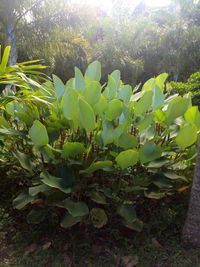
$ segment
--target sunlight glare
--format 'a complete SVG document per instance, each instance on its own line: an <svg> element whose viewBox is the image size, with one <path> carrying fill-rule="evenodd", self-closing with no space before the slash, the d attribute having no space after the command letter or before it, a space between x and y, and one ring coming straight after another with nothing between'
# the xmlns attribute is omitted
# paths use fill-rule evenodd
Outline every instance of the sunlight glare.
<svg viewBox="0 0 200 267"><path fill-rule="evenodd" d="M96 6L108 11L112 9L113 3L111 3L115 1L109 0L84 0L80 1L83 3L83 2L87 4L92 6ZM145 0L146 5L152 7L160 7L170 5L171 1L172 0ZM125 0L128 5L133 8L137 6L143 0ZM81 2L78 0L76 0L76 2Z"/></svg>

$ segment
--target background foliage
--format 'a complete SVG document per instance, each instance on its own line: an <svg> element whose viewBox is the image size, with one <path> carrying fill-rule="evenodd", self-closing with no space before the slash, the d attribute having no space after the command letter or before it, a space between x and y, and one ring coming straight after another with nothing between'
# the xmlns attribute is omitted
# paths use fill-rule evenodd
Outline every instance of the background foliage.
<svg viewBox="0 0 200 267"><path fill-rule="evenodd" d="M199 71L200 59L200 5L199 1L189 0L172 1L170 6L163 8L150 8L142 2L134 8L125 1L115 0L110 13L95 7L87 6L83 1L77 4L72 1L35 0L23 1L13 0L15 1L0 1L0 41L2 45L10 44L13 48L13 54L12 59L19 62L41 58L49 66L47 70L48 74L54 73L60 77L64 82L73 76L72 68L77 65L84 72L87 65L94 60L99 60L102 64L102 81L106 81L106 74L116 69L121 71L123 81L134 86L138 83L146 80L163 72L169 73L169 80L186 80L194 71Z"/></svg>

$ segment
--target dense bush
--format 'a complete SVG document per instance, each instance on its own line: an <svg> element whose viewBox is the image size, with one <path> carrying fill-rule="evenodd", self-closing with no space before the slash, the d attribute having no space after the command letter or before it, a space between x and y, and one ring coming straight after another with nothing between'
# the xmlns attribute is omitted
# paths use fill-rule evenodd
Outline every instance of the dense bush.
<svg viewBox="0 0 200 267"><path fill-rule="evenodd" d="M0 102L1 111L0 122L0 133L1 155L2 159L13 162L13 168L22 168L24 172L22 187L22 192L14 199L13 204L15 208L22 209L29 204L30 210L27 216L28 222L38 223L51 213L56 213L60 219L61 226L67 228L77 223L91 223L98 229L106 224L110 215L121 218L124 225L134 230L141 231L143 223L136 216L137 199L144 196L157 199L170 195L185 182L190 175L191 168L187 163L195 158L196 148L197 132L200 128L200 114L197 107L191 107L191 99L189 95L164 97L164 86L167 74L162 74L147 81L139 92L124 84L120 79L120 71L116 70L109 75L107 84L102 86L100 82L101 76L101 64L97 61L91 63L83 76L79 69L75 67L75 76L65 84L53 74L53 81L47 81L40 83L35 81L36 77L28 78L25 73L17 72L14 76L6 74L10 68L5 66L8 55L7 50L0 66L3 82L13 84L18 88L16 93L10 90L4 90ZM23 177L16 177L16 183Z"/></svg>
<svg viewBox="0 0 200 267"><path fill-rule="evenodd" d="M192 97L192 101L194 105L196 105L200 106L200 72L195 72L197 73L192 74L185 83L183 82L170 82L169 85L169 90L171 94L179 93L177 94L182 95L183 95L190 92Z"/></svg>

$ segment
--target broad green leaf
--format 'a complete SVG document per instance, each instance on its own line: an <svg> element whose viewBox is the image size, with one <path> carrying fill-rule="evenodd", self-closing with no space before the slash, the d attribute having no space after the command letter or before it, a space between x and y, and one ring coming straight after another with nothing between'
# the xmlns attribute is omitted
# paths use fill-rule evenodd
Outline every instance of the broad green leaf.
<svg viewBox="0 0 200 267"><path fill-rule="evenodd" d="M185 112L184 116L185 119L188 123L193 124L196 126L199 131L200 129L200 113L197 106L194 106L192 107L186 111L186 114Z"/></svg>
<svg viewBox="0 0 200 267"><path fill-rule="evenodd" d="M175 140L178 145L184 149L185 148L191 145L196 142L197 138L197 131L198 131L195 125L191 124L186 124L185 126L181 127L181 128Z"/></svg>
<svg viewBox="0 0 200 267"><path fill-rule="evenodd" d="M71 188L69 187L68 187L67 183L67 179L65 179L57 177L51 175L47 172L42 172L40 175L41 178L43 183L51 187L56 188L67 194L71 192Z"/></svg>
<svg viewBox="0 0 200 267"><path fill-rule="evenodd" d="M149 126L153 120L154 116L154 114L146 114L144 118L141 118L141 119L137 126L139 131L141 132L142 131L149 127Z"/></svg>
<svg viewBox="0 0 200 267"><path fill-rule="evenodd" d="M74 88L75 78L72 78L68 80L65 86L66 88L70 87Z"/></svg>
<svg viewBox="0 0 200 267"><path fill-rule="evenodd" d="M160 199L166 196L166 193L164 192L160 192L158 188L149 188L148 190L144 191L144 195L148 198L155 199Z"/></svg>
<svg viewBox="0 0 200 267"><path fill-rule="evenodd" d="M95 127L95 117L93 109L91 107L83 98L79 97L78 104L79 102L79 117L83 127L85 128L87 132L91 132Z"/></svg>
<svg viewBox="0 0 200 267"><path fill-rule="evenodd" d="M45 127L40 121L36 120L33 124L29 131L29 134L33 142L36 147L40 147L44 146L48 144L49 140L46 128Z"/></svg>
<svg viewBox="0 0 200 267"><path fill-rule="evenodd" d="M75 68L75 78L74 80L75 86L74 86L77 91L80 92L85 86L85 81L83 76L80 70L76 67Z"/></svg>
<svg viewBox="0 0 200 267"><path fill-rule="evenodd" d="M8 128L10 128L11 127L9 123L8 123L4 117L0 116L0 128L5 128L3 127Z"/></svg>
<svg viewBox="0 0 200 267"><path fill-rule="evenodd" d="M73 217L79 217L87 215L89 212L88 205L87 207L86 203L82 202L73 202L72 200L66 199L63 201L63 205Z"/></svg>
<svg viewBox="0 0 200 267"><path fill-rule="evenodd" d="M184 115L184 114L187 110L190 103L190 100L188 98L184 98L179 96L170 101L166 112L165 113L166 119L166 123L169 125L177 118L180 116Z"/></svg>
<svg viewBox="0 0 200 267"><path fill-rule="evenodd" d="M79 109L78 102L78 95L74 88L71 87L67 89L67 90L64 94L61 103L62 111L65 118L69 120L75 120L78 116Z"/></svg>
<svg viewBox="0 0 200 267"><path fill-rule="evenodd" d="M113 100L112 100L107 104L107 108L105 114L105 118L110 121L111 121L118 118L121 114L123 109L123 104L120 100L116 99Z"/></svg>
<svg viewBox="0 0 200 267"><path fill-rule="evenodd" d="M117 163L121 168L122 169L124 169L131 166L134 166L137 162L139 158L139 153L135 150L129 149L131 150L127 150L119 153L119 155L115 158L117 159L115 159Z"/></svg>
<svg viewBox="0 0 200 267"><path fill-rule="evenodd" d="M24 122L27 126L32 126L33 122L34 122L34 118L29 114L24 112L15 112L17 116L18 116L20 120Z"/></svg>
<svg viewBox="0 0 200 267"><path fill-rule="evenodd" d="M98 161L96 162L91 164L87 169L79 171L81 172L79 173L89 173L89 174L97 170L98 170L111 167L112 166L112 162L110 161Z"/></svg>
<svg viewBox="0 0 200 267"><path fill-rule="evenodd" d="M168 189L173 188L173 184L171 180L166 178L162 175L157 174L155 177L154 176L152 180L153 184L156 184L154 185L158 186L158 188L163 189Z"/></svg>
<svg viewBox="0 0 200 267"><path fill-rule="evenodd" d="M91 63L88 67L85 74L85 79L88 81L100 81L101 77L101 66L100 62L96 61L95 61Z"/></svg>
<svg viewBox="0 0 200 267"><path fill-rule="evenodd" d="M63 149L61 156L63 158L67 158L71 157L73 158L77 156L78 155L82 154L85 150L85 149L82 143L75 142L73 143L68 143L64 144Z"/></svg>
<svg viewBox="0 0 200 267"><path fill-rule="evenodd" d="M97 114L101 116L102 116L102 115L106 109L107 107L107 101L103 95L101 95L101 97L99 101L95 104L93 108L94 108L95 114Z"/></svg>
<svg viewBox="0 0 200 267"><path fill-rule="evenodd" d="M57 164L57 167L54 173L55 176L64 179L65 183L65 187L71 187L75 181L76 179L75 173L74 173L73 169L69 166L65 166L62 164Z"/></svg>
<svg viewBox="0 0 200 267"><path fill-rule="evenodd" d="M160 158L156 160L154 160L145 165L147 168L160 168L164 166L165 166L170 163L170 160L166 158L162 157L163 158Z"/></svg>
<svg viewBox="0 0 200 267"><path fill-rule="evenodd" d="M152 104L152 99L153 93L152 91L148 91L144 93L144 94L139 101L135 104L135 108L134 111L137 116L139 116L143 114L148 110L149 110Z"/></svg>
<svg viewBox="0 0 200 267"><path fill-rule="evenodd" d="M94 226L95 227L99 229L100 228L101 228L107 223L108 219L106 214L104 210L99 208L93 208L90 212L90 218L91 216L92 223Z"/></svg>
<svg viewBox="0 0 200 267"><path fill-rule="evenodd" d="M136 137L131 135L127 133L126 134L122 134L119 138L118 141L118 145L126 149L132 149L136 147L137 147L138 143L137 139Z"/></svg>
<svg viewBox="0 0 200 267"><path fill-rule="evenodd" d="M0 74L3 74L5 72L7 65L9 57L9 53L10 53L11 46L7 46L4 51L2 59L0 66Z"/></svg>
<svg viewBox="0 0 200 267"><path fill-rule="evenodd" d="M116 95L117 90L117 86L115 81L113 77L112 79L112 76L108 75L108 84L106 89L107 91L107 95L108 99L114 98Z"/></svg>
<svg viewBox="0 0 200 267"><path fill-rule="evenodd" d="M143 222L137 218L135 218L137 219L132 222L129 222L124 220L123 223L124 226L130 229L134 230L138 232L141 232L143 228Z"/></svg>
<svg viewBox="0 0 200 267"><path fill-rule="evenodd" d="M130 85L127 85L123 87L118 93L118 94L117 98L123 100L125 104L128 104L129 103L132 91L132 89Z"/></svg>
<svg viewBox="0 0 200 267"><path fill-rule="evenodd" d="M115 81L117 89L119 88L120 84L120 71L118 70L116 70L112 72L111 75L111 76Z"/></svg>
<svg viewBox="0 0 200 267"><path fill-rule="evenodd" d="M52 206L59 207L63 208L63 200L67 199L66 198L66 194L60 191L54 190L53 191L51 187L51 191L46 194L45 203L47 205Z"/></svg>
<svg viewBox="0 0 200 267"><path fill-rule="evenodd" d="M14 156L18 159L22 167L27 170L31 172L32 174L34 166L29 156L16 150L16 151L13 152Z"/></svg>
<svg viewBox="0 0 200 267"><path fill-rule="evenodd" d="M161 89L162 93L164 89L164 84L168 76L168 74L167 73L164 73L160 74L160 75L156 77L156 85Z"/></svg>
<svg viewBox="0 0 200 267"><path fill-rule="evenodd" d="M142 88L142 91L151 91L153 88L156 82L156 79L154 78L152 78L147 81L145 83Z"/></svg>
<svg viewBox="0 0 200 267"><path fill-rule="evenodd" d="M9 115L14 116L15 112L15 110L14 103L12 102L7 104L6 105L6 110Z"/></svg>
<svg viewBox="0 0 200 267"><path fill-rule="evenodd" d="M45 184L42 184L37 186L31 187L29 187L29 194L30 196L34 196L41 192L44 192L50 190L51 188Z"/></svg>
<svg viewBox="0 0 200 267"><path fill-rule="evenodd" d="M117 208L117 213L122 217L128 222L130 222L130 223L135 221L137 218L135 209L132 205L128 205L122 204Z"/></svg>
<svg viewBox="0 0 200 267"><path fill-rule="evenodd" d="M143 92L139 92L137 93L132 95L130 99L131 102L138 101L141 97L143 94Z"/></svg>
<svg viewBox="0 0 200 267"><path fill-rule="evenodd" d="M147 143L143 146L142 147L139 151L139 155L141 163L143 164L154 160L158 158L160 158L161 154L162 151L160 147L156 146L156 144L149 142Z"/></svg>
<svg viewBox="0 0 200 267"><path fill-rule="evenodd" d="M148 187L151 183L151 178L147 176L142 175L142 177L139 173L139 175L134 175L133 180L133 184L136 186L144 187Z"/></svg>
<svg viewBox="0 0 200 267"><path fill-rule="evenodd" d="M127 125L124 123L120 123L117 128L114 129L114 140L116 145L118 145L120 136L125 132L127 131Z"/></svg>
<svg viewBox="0 0 200 267"><path fill-rule="evenodd" d="M165 121L166 117L164 112L160 110L157 110L154 112L155 116L155 120L154 118L155 122L159 122L160 123L164 121Z"/></svg>
<svg viewBox="0 0 200 267"><path fill-rule="evenodd" d="M82 89L80 93L84 98L90 105L94 105L94 104L98 103L101 97L101 87L100 83L96 81L91 81L93 82L89 82L84 89Z"/></svg>
<svg viewBox="0 0 200 267"><path fill-rule="evenodd" d="M23 208L29 203L36 199L36 197L31 196L26 192L24 192L19 195L18 196L18 197L13 200L13 207L17 209L21 209Z"/></svg>
<svg viewBox="0 0 200 267"><path fill-rule="evenodd" d="M153 91L152 106L153 111L155 111L157 109L161 108L164 103L164 98L165 98L163 93L162 92L161 88L156 85L155 85L152 90Z"/></svg>
<svg viewBox="0 0 200 267"><path fill-rule="evenodd" d="M165 170L162 172L164 176L168 178L173 180L180 179L181 179L187 182L187 179L183 176L178 175L172 170Z"/></svg>
<svg viewBox="0 0 200 267"><path fill-rule="evenodd" d="M103 141L104 145L106 145L112 143L114 139L114 129L112 123L108 121L105 121L102 127L103 127L103 131L101 133L101 137Z"/></svg>
<svg viewBox="0 0 200 267"><path fill-rule="evenodd" d="M53 74L52 77L53 75L53 79L55 91L57 99L60 100L65 91L65 86L61 80L61 79L57 77L57 76Z"/></svg>
<svg viewBox="0 0 200 267"><path fill-rule="evenodd" d="M27 222L31 224L38 224L42 222L45 218L47 214L47 211L43 208L39 207L35 207L28 213L27 218Z"/></svg>
<svg viewBox="0 0 200 267"><path fill-rule="evenodd" d="M88 194L91 200L99 204L105 204L103 205L107 204L105 196L102 194L104 193L93 191L89 192Z"/></svg>
<svg viewBox="0 0 200 267"><path fill-rule="evenodd" d="M81 221L83 219L80 217L74 217L68 213L66 213L63 217L60 224L61 226L61 227L65 228L69 228Z"/></svg>

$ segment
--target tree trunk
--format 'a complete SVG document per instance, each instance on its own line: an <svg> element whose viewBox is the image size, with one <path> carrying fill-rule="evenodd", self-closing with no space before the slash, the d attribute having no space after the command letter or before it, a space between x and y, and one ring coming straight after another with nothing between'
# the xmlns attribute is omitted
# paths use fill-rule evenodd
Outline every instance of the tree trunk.
<svg viewBox="0 0 200 267"><path fill-rule="evenodd" d="M15 22L14 13L12 9L13 8L9 8L8 13L8 18L6 28L6 33L7 45L11 46L11 49L8 62L8 65L14 65L17 61L17 55L18 57L17 50L17 42L16 27Z"/></svg>
<svg viewBox="0 0 200 267"><path fill-rule="evenodd" d="M200 246L200 137L199 135L198 154L197 152L196 164L194 174L194 178L191 193L189 205L188 212L185 224L183 230L182 235L182 239L186 241L186 240L192 243L192 244L196 246Z"/></svg>

